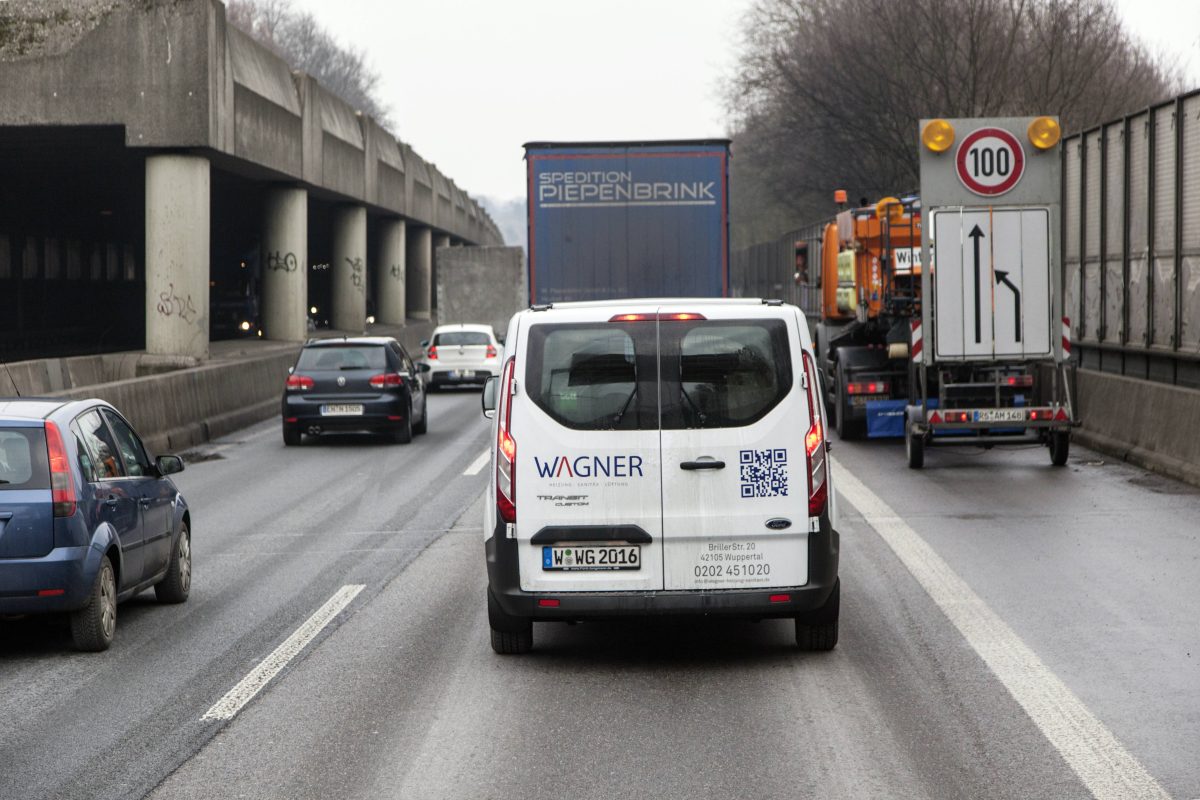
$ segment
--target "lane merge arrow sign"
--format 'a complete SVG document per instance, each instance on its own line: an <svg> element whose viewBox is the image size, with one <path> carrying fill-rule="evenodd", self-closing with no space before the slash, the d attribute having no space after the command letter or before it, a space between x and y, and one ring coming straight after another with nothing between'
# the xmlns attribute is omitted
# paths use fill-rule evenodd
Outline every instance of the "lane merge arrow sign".
<svg viewBox="0 0 1200 800"><path fill-rule="evenodd" d="M1020 309L1021 297L1020 291L1007 277L1008 271L995 270L995 278L997 285L1004 284L1013 292L1015 303L1015 342L1021 342L1021 313Z"/></svg>
<svg viewBox="0 0 1200 800"><path fill-rule="evenodd" d="M975 342L981 343L980 296L980 241L985 235L977 224L968 235L973 239L974 269L974 308Z"/></svg>

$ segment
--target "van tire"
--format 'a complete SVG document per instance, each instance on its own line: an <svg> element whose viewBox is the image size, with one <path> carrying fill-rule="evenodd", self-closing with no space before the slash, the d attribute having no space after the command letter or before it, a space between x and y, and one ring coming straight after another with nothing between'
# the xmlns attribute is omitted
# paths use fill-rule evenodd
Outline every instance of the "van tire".
<svg viewBox="0 0 1200 800"><path fill-rule="evenodd" d="M799 649L806 652L829 651L835 649L838 639L838 622L840 606L840 578L838 578L829 597L821 608L796 616L795 621L796 641Z"/></svg>
<svg viewBox="0 0 1200 800"><path fill-rule="evenodd" d="M924 463L924 456L925 444L923 435L914 434L912 422L907 422L905 429L905 438L906 452L908 467L915 470L922 468Z"/></svg>
<svg viewBox="0 0 1200 800"><path fill-rule="evenodd" d="M492 649L498 654L506 655L523 654L531 652L533 641L531 619L509 615L502 609L489 588L488 593L488 614Z"/></svg>
<svg viewBox="0 0 1200 800"><path fill-rule="evenodd" d="M73 644L77 650L88 652L100 652L109 648L115 636L117 587L115 574L108 556L103 556L97 576L84 607L70 614L70 625Z"/></svg>
<svg viewBox="0 0 1200 800"><path fill-rule="evenodd" d="M1069 431L1060 431L1056 430L1050 432L1049 444L1049 448L1052 465L1057 466L1064 466L1067 462L1069 454L1070 436Z"/></svg>

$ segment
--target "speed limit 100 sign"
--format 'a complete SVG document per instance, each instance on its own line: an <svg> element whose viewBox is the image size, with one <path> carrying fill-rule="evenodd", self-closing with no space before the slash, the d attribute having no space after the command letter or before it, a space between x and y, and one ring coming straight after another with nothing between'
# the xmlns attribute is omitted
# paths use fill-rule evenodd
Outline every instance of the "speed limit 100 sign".
<svg viewBox="0 0 1200 800"><path fill-rule="evenodd" d="M987 127L973 131L964 138L958 148L955 160L956 173L964 186L973 193L988 197L1001 195L1014 188L1021 179L1025 166L1025 155L1019 139L1004 129Z"/></svg>

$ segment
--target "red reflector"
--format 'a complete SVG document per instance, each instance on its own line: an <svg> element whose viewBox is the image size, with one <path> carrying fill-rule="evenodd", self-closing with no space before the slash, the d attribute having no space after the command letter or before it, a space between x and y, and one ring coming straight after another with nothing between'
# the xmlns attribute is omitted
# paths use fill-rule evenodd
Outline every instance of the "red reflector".
<svg viewBox="0 0 1200 800"><path fill-rule="evenodd" d="M298 421L298 417L289 417L284 419L285 424L286 423L297 423Z"/></svg>
<svg viewBox="0 0 1200 800"><path fill-rule="evenodd" d="M791 598L790 594L774 594L769 596L769 601L772 603L781 603L790 602Z"/></svg>
<svg viewBox="0 0 1200 800"><path fill-rule="evenodd" d="M933 411L929 418L929 424L938 424L942 422L941 415L937 411Z"/></svg>
<svg viewBox="0 0 1200 800"><path fill-rule="evenodd" d="M1068 421L1069 419L1065 411L1065 409L1059 408L1054 418L1057 421Z"/></svg>
<svg viewBox="0 0 1200 800"><path fill-rule="evenodd" d="M560 606L560 602L558 599L548 598L539 598L538 603L539 607L548 608L556 608Z"/></svg>
<svg viewBox="0 0 1200 800"><path fill-rule="evenodd" d="M392 415L388 415L387 419L390 421L402 421L404 417L400 416Z"/></svg>
<svg viewBox="0 0 1200 800"><path fill-rule="evenodd" d="M65 589L44 589L37 592L37 597L48 597L61 596L65 594Z"/></svg>

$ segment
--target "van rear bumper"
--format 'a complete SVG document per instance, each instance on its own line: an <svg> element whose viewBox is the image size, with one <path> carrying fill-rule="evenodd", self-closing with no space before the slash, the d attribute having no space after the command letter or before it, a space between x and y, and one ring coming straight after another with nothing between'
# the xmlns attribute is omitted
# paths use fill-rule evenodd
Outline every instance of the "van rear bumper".
<svg viewBox="0 0 1200 800"><path fill-rule="evenodd" d="M824 606L838 579L839 535L831 526L827 515L822 515L820 531L809 536L808 584L800 587L709 590L632 592L585 592L535 593L520 590L516 540L505 538L502 522L485 543L490 590L506 614L540 621L594 619L630 616L684 615L707 615L757 618L792 617ZM558 606L549 608L538 605L541 599L558 600ZM788 595L789 600L771 603L771 596Z"/></svg>

